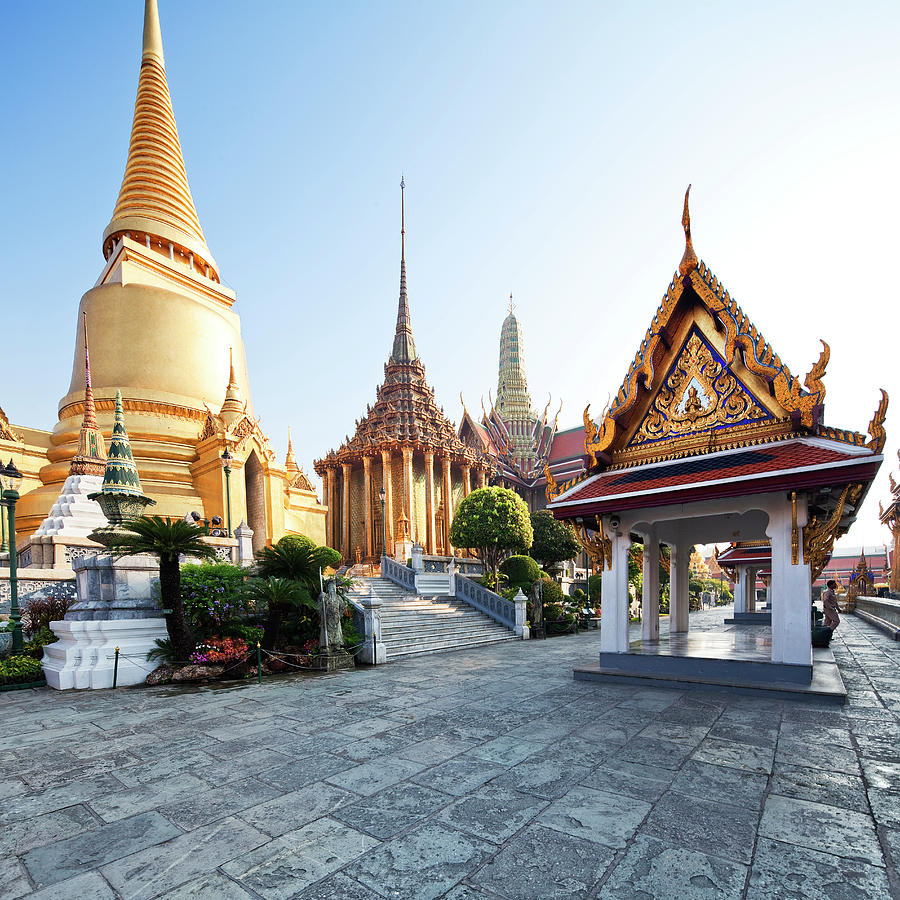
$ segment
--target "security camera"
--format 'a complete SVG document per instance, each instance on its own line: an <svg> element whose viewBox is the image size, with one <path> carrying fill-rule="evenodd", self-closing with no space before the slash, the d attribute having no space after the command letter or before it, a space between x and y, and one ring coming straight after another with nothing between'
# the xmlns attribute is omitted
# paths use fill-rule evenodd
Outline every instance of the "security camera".
<svg viewBox="0 0 900 900"><path fill-rule="evenodd" d="M619 528L620 524L620 518L617 516L611 516L609 521L610 523L610 527L614 530Z"/></svg>

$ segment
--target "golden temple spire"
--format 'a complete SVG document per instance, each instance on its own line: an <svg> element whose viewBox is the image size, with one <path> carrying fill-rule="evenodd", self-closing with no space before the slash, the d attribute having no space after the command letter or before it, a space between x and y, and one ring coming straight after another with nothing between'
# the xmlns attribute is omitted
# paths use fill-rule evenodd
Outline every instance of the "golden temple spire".
<svg viewBox="0 0 900 900"><path fill-rule="evenodd" d="M78 450L70 465L69 475L103 475L105 469L106 451L104 439L96 420L94 399L92 389L86 315L83 311L83 335L85 355L85 391L83 420L79 435Z"/></svg>
<svg viewBox="0 0 900 900"><path fill-rule="evenodd" d="M157 0L145 0L145 14L144 18L142 58L152 55L156 56L164 66L164 59L162 39Z"/></svg>
<svg viewBox="0 0 900 900"><path fill-rule="evenodd" d="M509 311L510 315L514 315L514 309L513 296L512 291L509 296Z"/></svg>
<svg viewBox="0 0 900 900"><path fill-rule="evenodd" d="M300 470L296 461L292 445L291 432L290 426L288 428L288 440L287 451L285 461L285 469L291 473L298 473Z"/></svg>
<svg viewBox="0 0 900 900"><path fill-rule="evenodd" d="M683 256L678 269L680 274L684 276L698 267L699 261L693 248L691 235L689 205L689 194L691 186L690 183L685 194L682 222L685 234L685 248Z"/></svg>
<svg viewBox="0 0 900 900"><path fill-rule="evenodd" d="M405 180L401 175L401 256L400 293L397 322L391 358L394 362L409 363L417 358L412 332L408 301L405 260Z"/></svg>
<svg viewBox="0 0 900 900"><path fill-rule="evenodd" d="M142 243L149 241L168 257L178 254L185 260L192 260L194 268L205 274L208 265L210 277L218 281L217 267L206 243L189 186L166 77L157 0L145 0L142 58L128 157L121 187L112 218L103 235L103 249L106 256L120 236L129 235Z"/></svg>
<svg viewBox="0 0 900 900"><path fill-rule="evenodd" d="M231 425L243 414L245 405L242 400L239 387L236 378L233 363L233 348L229 348L229 380L226 391L225 399L220 411L220 415L225 422L227 426Z"/></svg>

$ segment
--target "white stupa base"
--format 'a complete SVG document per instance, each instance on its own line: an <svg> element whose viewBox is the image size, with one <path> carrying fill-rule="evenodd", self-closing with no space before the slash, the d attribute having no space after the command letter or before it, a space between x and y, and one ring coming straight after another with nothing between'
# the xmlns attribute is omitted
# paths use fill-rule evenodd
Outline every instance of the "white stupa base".
<svg viewBox="0 0 900 900"><path fill-rule="evenodd" d="M143 683L150 671L157 667L158 662L148 662L147 654L156 647L156 640L168 638L165 620L161 618L134 619L67 621L52 622L49 627L59 638L58 642L45 646L42 664L48 686L59 690L76 689L100 689L112 687L116 646L120 649L117 678L117 687Z"/></svg>

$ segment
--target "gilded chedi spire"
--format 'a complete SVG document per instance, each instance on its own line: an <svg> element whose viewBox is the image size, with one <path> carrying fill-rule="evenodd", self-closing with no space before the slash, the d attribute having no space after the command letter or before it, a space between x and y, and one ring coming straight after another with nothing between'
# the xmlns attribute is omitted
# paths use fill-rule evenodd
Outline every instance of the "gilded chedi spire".
<svg viewBox="0 0 900 900"><path fill-rule="evenodd" d="M85 355L85 383L84 414L79 436L78 450L70 465L69 475L104 475L106 455L104 438L97 424L91 378L90 362L88 342L86 313L82 313Z"/></svg>
<svg viewBox="0 0 900 900"><path fill-rule="evenodd" d="M401 253L400 292L397 323L391 357L394 362L407 363L417 358L415 346L412 332L408 301L405 259L405 180L401 177Z"/></svg>
<svg viewBox="0 0 900 900"><path fill-rule="evenodd" d="M288 438L287 451L285 461L285 469L292 475L300 473L300 468L297 464L292 445L291 432L290 428L288 428Z"/></svg>
<svg viewBox="0 0 900 900"><path fill-rule="evenodd" d="M225 422L227 426L231 426L243 413L246 406L241 397L239 386L236 379L233 361L233 349L229 348L229 380L224 401L219 414Z"/></svg>
<svg viewBox="0 0 900 900"><path fill-rule="evenodd" d="M207 246L190 191L166 77L157 0L145 0L143 47L137 96L126 168L113 216L103 235L104 254L108 255L110 248L121 235L130 234L137 239L161 242L168 256L170 243L181 252L192 255L198 267L208 264L210 276L218 281L217 267Z"/></svg>

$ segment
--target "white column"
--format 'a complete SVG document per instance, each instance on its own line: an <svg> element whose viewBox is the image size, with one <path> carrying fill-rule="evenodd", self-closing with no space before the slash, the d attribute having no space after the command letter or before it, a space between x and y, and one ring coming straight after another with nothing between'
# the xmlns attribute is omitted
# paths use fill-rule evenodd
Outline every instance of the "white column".
<svg viewBox="0 0 900 900"><path fill-rule="evenodd" d="M689 566L691 545L680 542L671 545L670 572L670 633L686 633L689 628Z"/></svg>
<svg viewBox="0 0 900 900"><path fill-rule="evenodd" d="M747 571L746 607L748 612L756 612L756 591L757 569L751 566Z"/></svg>
<svg viewBox="0 0 900 900"><path fill-rule="evenodd" d="M642 618L642 641L655 641L659 639L659 578L660 558L659 541L654 531L644 539L643 570Z"/></svg>
<svg viewBox="0 0 900 900"><path fill-rule="evenodd" d="M770 513L767 534L771 541L772 555L772 662L803 665L810 665L812 658L811 635L811 583L810 570L804 559L802 533L799 542L798 565L793 565L791 542L792 521L790 501L785 500L782 509ZM806 496L801 494L798 498L798 526L801 530L806 524L808 513Z"/></svg>
<svg viewBox="0 0 900 900"><path fill-rule="evenodd" d="M745 593L745 570L743 566L735 566L734 614L746 612Z"/></svg>
<svg viewBox="0 0 900 900"><path fill-rule="evenodd" d="M601 652L618 653L627 653L629 649L628 631L629 627L628 560L628 552L631 545L630 537L626 534L621 536L613 534L611 538L612 542L612 566L608 571L604 571L601 587Z"/></svg>

